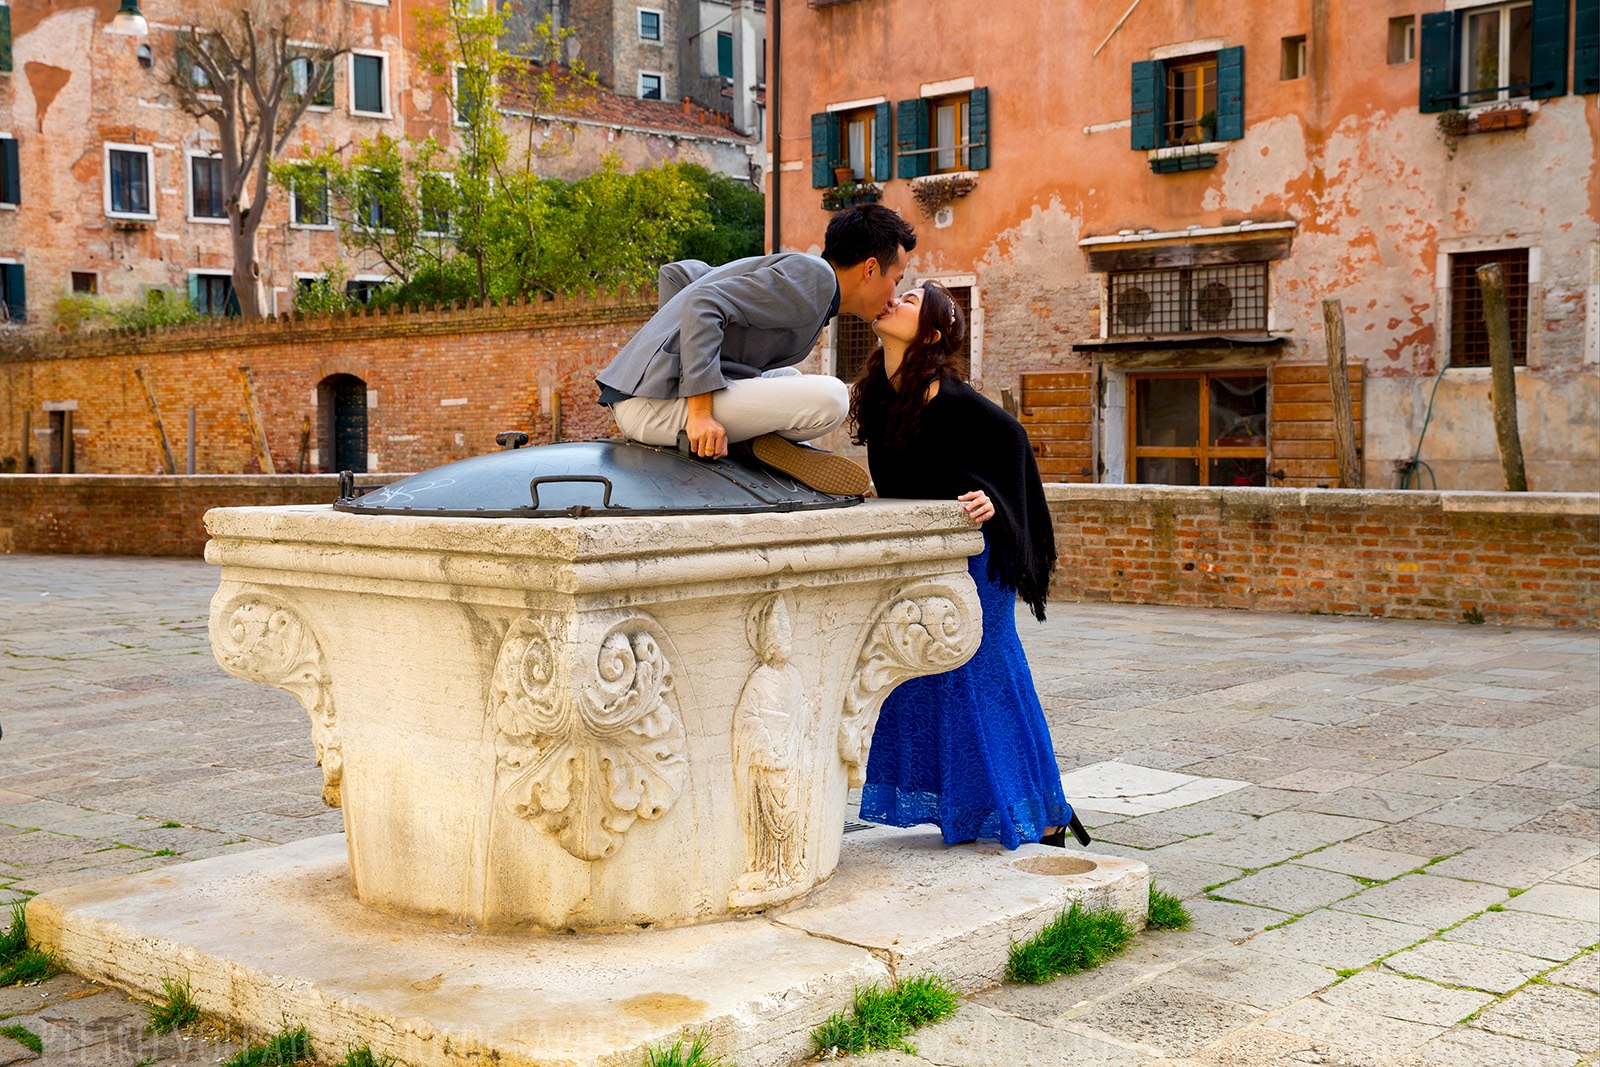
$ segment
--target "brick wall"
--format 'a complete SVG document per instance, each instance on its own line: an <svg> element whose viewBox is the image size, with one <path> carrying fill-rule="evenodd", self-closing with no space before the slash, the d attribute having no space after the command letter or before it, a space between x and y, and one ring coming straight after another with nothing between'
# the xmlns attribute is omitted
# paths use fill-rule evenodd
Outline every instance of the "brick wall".
<svg viewBox="0 0 1600 1067"><path fill-rule="evenodd" d="M1061 559L1052 596L1059 600L1178 605L1305 613L1335 613L1455 621L1479 614L1491 624L1594 628L1600 617L1600 495L1229 489L1054 484L1047 486ZM209 507L327 503L336 497L337 476L0 476L0 552L200 556L205 543L202 515ZM395 477L371 474L363 485Z"/></svg>
<svg viewBox="0 0 1600 1067"><path fill-rule="evenodd" d="M311 450L327 451L318 408L318 383L332 374L360 377L368 393L367 430L372 469L419 470L494 449L497 430L526 429L537 443L552 440L552 410L559 395L563 440L614 433L608 412L597 404L593 376L654 310L654 299L625 296L536 302L511 305L244 323L228 322L143 334L117 332L46 338L0 354L0 463L19 460L26 412L35 461L48 455L49 406L73 405L74 473L160 473L160 454L138 368L152 388L178 469L183 470L189 407L196 408L196 473L232 474L262 471L252 444L240 366L249 366L277 473L298 472L302 433L309 419ZM331 458L320 453L305 471L330 468Z"/></svg>
<svg viewBox="0 0 1600 1067"><path fill-rule="evenodd" d="M1053 595L1064 600L1161 604L1308 613L1331 613L1538 626L1595 627L1600 622L1600 497L1593 494L1234 489L1133 486L1049 485L1060 557Z"/></svg>
<svg viewBox="0 0 1600 1067"><path fill-rule="evenodd" d="M228 476L0 475L0 552L200 557L206 541L202 515L211 507L331 503L337 496L338 475ZM359 484L377 484L397 476L366 475Z"/></svg>

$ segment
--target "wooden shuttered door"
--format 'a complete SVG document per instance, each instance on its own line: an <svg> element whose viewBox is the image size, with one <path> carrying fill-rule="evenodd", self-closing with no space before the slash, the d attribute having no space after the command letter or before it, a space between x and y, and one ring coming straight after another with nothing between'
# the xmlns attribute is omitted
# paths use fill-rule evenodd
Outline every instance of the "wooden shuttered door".
<svg viewBox="0 0 1600 1067"><path fill-rule="evenodd" d="M1270 368L1269 467L1272 472L1282 472L1283 478L1272 478L1268 484L1283 487L1339 487L1340 477L1333 424L1332 400L1326 364L1279 364ZM1356 449L1359 458L1363 451L1364 364L1352 362L1348 368Z"/></svg>
<svg viewBox="0 0 1600 1067"><path fill-rule="evenodd" d="M1025 373L1020 376L1019 420L1027 431L1043 482L1093 483L1092 417L1093 407L1092 376L1088 371L1072 372Z"/></svg>

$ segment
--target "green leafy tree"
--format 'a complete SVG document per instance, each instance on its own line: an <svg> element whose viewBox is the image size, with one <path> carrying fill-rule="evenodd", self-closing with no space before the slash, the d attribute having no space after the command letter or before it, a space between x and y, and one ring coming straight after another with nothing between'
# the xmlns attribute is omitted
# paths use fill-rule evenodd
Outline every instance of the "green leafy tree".
<svg viewBox="0 0 1600 1067"><path fill-rule="evenodd" d="M719 265L736 259L763 254L765 244L765 197L749 184L709 170L697 164L679 164L677 168L682 178L704 194L708 225L693 227L686 233L673 259L698 259L713 265Z"/></svg>

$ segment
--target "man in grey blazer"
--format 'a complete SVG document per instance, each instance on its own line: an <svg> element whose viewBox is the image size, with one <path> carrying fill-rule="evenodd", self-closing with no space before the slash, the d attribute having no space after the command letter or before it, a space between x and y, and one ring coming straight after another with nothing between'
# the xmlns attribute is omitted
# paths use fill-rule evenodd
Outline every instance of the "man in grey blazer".
<svg viewBox="0 0 1600 1067"><path fill-rule="evenodd" d="M841 311L871 322L891 306L916 236L911 226L895 211L873 203L836 213L828 226L822 256L787 252L742 259L714 268L696 260L666 264L659 272L659 311L598 376L602 403L610 406L623 435L646 444L671 447L685 431L694 454L712 458L726 455L730 444L748 440L756 457L821 491L848 494L865 492L868 479L861 467L846 458L795 445L841 426L848 412L848 388L834 376L800 374L791 368L808 356L827 321Z"/></svg>

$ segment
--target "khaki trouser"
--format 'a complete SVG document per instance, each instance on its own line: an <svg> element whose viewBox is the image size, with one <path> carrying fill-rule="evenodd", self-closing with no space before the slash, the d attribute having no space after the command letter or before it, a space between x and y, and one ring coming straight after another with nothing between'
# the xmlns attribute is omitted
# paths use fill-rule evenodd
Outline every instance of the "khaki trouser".
<svg viewBox="0 0 1600 1067"><path fill-rule="evenodd" d="M793 441L808 441L840 427L848 413L848 389L842 381L832 376L795 373L732 381L727 387L712 393L712 416L724 426L730 443L749 440L773 432ZM678 433L687 427L687 400L634 397L612 405L613 416L624 437L657 447L676 445Z"/></svg>

